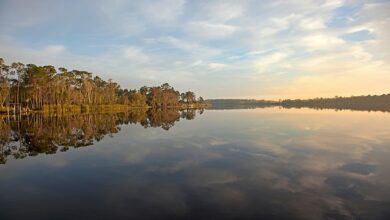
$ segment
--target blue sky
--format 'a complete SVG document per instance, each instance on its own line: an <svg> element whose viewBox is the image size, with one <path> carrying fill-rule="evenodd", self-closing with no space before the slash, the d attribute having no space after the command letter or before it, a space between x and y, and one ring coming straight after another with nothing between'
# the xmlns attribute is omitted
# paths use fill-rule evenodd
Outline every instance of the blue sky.
<svg viewBox="0 0 390 220"><path fill-rule="evenodd" d="M50 64L60 67L91 71L107 79L111 78L127 88L138 88L143 85L157 85L167 82L181 90L191 90L207 98L302 98L322 96L327 97L338 95L381 94L390 92L390 38L390 1L329 0L325 1L296 0L290 1L277 0L271 1L249 0L232 1L226 0L195 1L183 0L126 1L122 0L103 1L71 0L66 1L44 0L0 0L0 55L7 63L18 61L43 65Z"/></svg>

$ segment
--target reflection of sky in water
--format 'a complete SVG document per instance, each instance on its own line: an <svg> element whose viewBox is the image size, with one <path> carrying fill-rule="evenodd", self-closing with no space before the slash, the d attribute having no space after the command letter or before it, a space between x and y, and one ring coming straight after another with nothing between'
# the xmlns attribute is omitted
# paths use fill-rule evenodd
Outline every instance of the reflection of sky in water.
<svg viewBox="0 0 390 220"><path fill-rule="evenodd" d="M318 111L310 110L257 109L250 110L208 111L191 121L182 121L167 131L157 128L145 129L138 125L124 125L121 132L90 147L74 149L67 152L26 158L22 160L12 160L0 167L0 219L10 218L59 219L95 217L106 218L178 218L190 216L194 219L208 217L232 218L297 219L387 219L390 215L390 148L390 114L383 113Z"/></svg>

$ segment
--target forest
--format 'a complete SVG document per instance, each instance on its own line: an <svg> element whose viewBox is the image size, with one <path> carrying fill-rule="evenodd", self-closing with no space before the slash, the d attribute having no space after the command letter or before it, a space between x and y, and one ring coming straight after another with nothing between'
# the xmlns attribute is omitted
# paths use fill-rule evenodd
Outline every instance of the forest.
<svg viewBox="0 0 390 220"><path fill-rule="evenodd" d="M194 92L190 91L182 92L177 91L167 83L160 86L156 86L150 87L144 86L139 89L122 89L119 84L111 80L105 80L86 71L71 70L61 67L57 69L53 66L49 65L45 66L39 66L32 64L24 64L19 62L8 65L5 63L4 59L0 58L0 113L11 114L17 112L27 112L37 110L51 111L56 110L88 109L98 106L113 106L117 108L132 107L140 107L161 108L182 107L189 108L206 105L202 97L197 98Z"/></svg>
<svg viewBox="0 0 390 220"><path fill-rule="evenodd" d="M210 106L210 108L215 109L250 109L274 106L278 103L275 101L257 100L253 99L207 99L206 101Z"/></svg>
<svg viewBox="0 0 390 220"><path fill-rule="evenodd" d="M236 109L259 108L269 107L298 108L330 109L342 110L346 109L350 110L369 111L377 111L390 112L390 94L384 94L382 95L352 96L350 97L341 97L337 96L333 98L325 98L303 99L289 99L277 101L258 100L250 99L210 99L205 101L214 109Z"/></svg>
<svg viewBox="0 0 390 220"><path fill-rule="evenodd" d="M289 100L285 100L281 101L279 105L286 108L298 108L305 107L319 109L335 109L340 110L347 109L351 110L368 111L381 111L386 112L390 111L390 94L385 94L381 95L371 95L363 96L341 97L337 96L333 98L320 98L301 100L302 99Z"/></svg>

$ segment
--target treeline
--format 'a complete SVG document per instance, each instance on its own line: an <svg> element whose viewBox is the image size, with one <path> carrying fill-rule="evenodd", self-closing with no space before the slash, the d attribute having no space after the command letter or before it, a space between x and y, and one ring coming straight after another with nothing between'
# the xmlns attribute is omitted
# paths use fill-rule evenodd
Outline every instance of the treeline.
<svg viewBox="0 0 390 220"><path fill-rule="evenodd" d="M111 80L105 80L86 71L72 70L68 70L65 68L56 68L50 65L44 66L38 66L33 64L13 63L7 66L1 57L0 60L0 111L8 111L13 108L20 111L25 110L42 110L46 106L97 105L109 105L118 104L127 105L133 107L142 107L163 108L185 106L191 106L205 104L202 97L197 98L194 92L189 91L181 93L167 83L160 86L149 87L144 86L139 89L124 89L120 88L119 84Z"/></svg>
<svg viewBox="0 0 390 220"><path fill-rule="evenodd" d="M373 111L390 111L390 94L384 94L382 95L375 95L359 96L345 97L325 98L320 98L301 100L302 99L288 100L284 100L280 102L280 105L286 108L297 108L306 107L320 109L337 109L341 110L346 109L352 110Z"/></svg>
<svg viewBox="0 0 390 220"><path fill-rule="evenodd" d="M188 109L182 110L172 109L138 108L130 111L116 113L70 114L60 115L31 114L12 117L0 117L0 164L5 164L9 158L20 159L41 154L53 154L75 148L90 146L107 136L111 136L119 132L122 124L138 124L146 128L160 128L167 130L173 127L180 119L191 120L195 118L197 113L202 114L203 110Z"/></svg>
<svg viewBox="0 0 390 220"><path fill-rule="evenodd" d="M342 110L346 109L350 110L371 111L379 111L390 112L390 94L384 94L382 95L375 95L359 96L345 97L325 98L303 99L295 99L293 100L289 99L277 101L258 100L250 99L211 99L206 101L210 106L210 108L217 109L238 109L255 108L272 107L277 106L287 108L300 108L331 109L335 109Z"/></svg>
<svg viewBox="0 0 390 220"><path fill-rule="evenodd" d="M272 101L261 100L249 99L208 99L206 101L212 109L250 109L264 107L274 106L278 102Z"/></svg>

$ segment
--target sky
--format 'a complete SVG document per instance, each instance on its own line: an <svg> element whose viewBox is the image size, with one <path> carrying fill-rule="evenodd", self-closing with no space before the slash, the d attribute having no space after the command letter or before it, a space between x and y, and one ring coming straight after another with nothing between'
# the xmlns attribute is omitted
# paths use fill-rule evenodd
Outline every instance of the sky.
<svg viewBox="0 0 390 220"><path fill-rule="evenodd" d="M144 85L153 86L167 82L181 91L190 90L206 98L242 98L273 99L327 97L390 93L390 0L363 1L359 0L210 0L206 1L184 0L97 0L93 1L83 0L0 0L0 56L9 64L13 62L31 63L89 71L106 79L112 79L125 88L139 88Z"/></svg>

